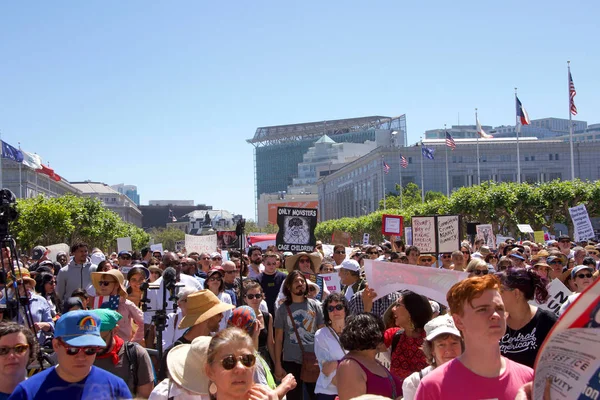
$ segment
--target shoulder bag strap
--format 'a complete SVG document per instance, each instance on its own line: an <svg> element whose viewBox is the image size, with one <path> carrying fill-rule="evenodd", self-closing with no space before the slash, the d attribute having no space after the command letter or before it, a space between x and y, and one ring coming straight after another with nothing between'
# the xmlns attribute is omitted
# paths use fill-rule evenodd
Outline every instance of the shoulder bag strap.
<svg viewBox="0 0 600 400"><path fill-rule="evenodd" d="M290 320L296 336L298 340L299 346L302 354L304 354L304 351L301 339L298 333L295 322L294 320L289 306L286 304L285 306L287 311L290 318Z"/></svg>
<svg viewBox="0 0 600 400"><path fill-rule="evenodd" d="M387 376L392 388L392 399L396 399L398 397L397 394L397 390L395 380L394 380L392 375L389 370L378 361L376 362L383 367L386 372Z"/></svg>
<svg viewBox="0 0 600 400"><path fill-rule="evenodd" d="M347 354L346 350L345 350L341 344L341 343L337 334L329 325L328 328L330 331L333 337L335 338L344 354Z"/></svg>

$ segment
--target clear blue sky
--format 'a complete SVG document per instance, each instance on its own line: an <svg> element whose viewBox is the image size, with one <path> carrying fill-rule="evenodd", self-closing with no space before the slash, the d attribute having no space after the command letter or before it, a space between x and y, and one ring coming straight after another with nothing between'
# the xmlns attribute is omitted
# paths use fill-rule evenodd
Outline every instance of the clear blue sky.
<svg viewBox="0 0 600 400"><path fill-rule="evenodd" d="M256 127L373 115L406 115L410 143L414 143L424 131L456 123L459 112L461 123L474 123L474 107L478 107L482 125L514 124L514 86L531 118L568 117L566 60L571 60L580 119L600 123L598 27L599 3L592 1L438 1L420 2L394 1L324 1L318 2L108 1L6 2L0 3L0 129L5 141L41 155L61 175L70 181L87 180L137 185L144 205L151 199L190 199L254 218L252 146L244 141L254 135Z"/></svg>

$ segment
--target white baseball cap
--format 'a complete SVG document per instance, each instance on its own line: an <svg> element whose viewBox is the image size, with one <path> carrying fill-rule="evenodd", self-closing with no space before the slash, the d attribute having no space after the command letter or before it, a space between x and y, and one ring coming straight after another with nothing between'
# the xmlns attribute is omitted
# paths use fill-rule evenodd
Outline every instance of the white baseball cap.
<svg viewBox="0 0 600 400"><path fill-rule="evenodd" d="M338 270L342 268L345 269L356 272L360 272L360 265L357 261L350 259L343 261L341 265L337 266L334 267L335 270Z"/></svg>
<svg viewBox="0 0 600 400"><path fill-rule="evenodd" d="M426 324L424 328L426 333L426 340L430 341L440 335L445 334L451 334L456 336L461 337L460 331L456 327L452 318L452 317L447 314L445 315L439 316L431 320Z"/></svg>

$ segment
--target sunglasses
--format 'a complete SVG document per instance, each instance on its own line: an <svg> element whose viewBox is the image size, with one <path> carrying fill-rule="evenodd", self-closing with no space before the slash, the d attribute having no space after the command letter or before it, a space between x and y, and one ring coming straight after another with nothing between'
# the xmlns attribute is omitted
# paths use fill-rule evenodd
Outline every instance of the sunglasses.
<svg viewBox="0 0 600 400"><path fill-rule="evenodd" d="M377 255L380 253L376 252L367 252L367 254L372 255Z"/></svg>
<svg viewBox="0 0 600 400"><path fill-rule="evenodd" d="M149 266L158 266L161 264L157 263L150 263Z"/></svg>
<svg viewBox="0 0 600 400"><path fill-rule="evenodd" d="M317 290L318 289L313 286L309 286L308 291L311 292L316 292Z"/></svg>
<svg viewBox="0 0 600 400"><path fill-rule="evenodd" d="M490 272L487 270L475 270L473 271L472 271L474 275L478 275L476 276L482 275L486 275Z"/></svg>
<svg viewBox="0 0 600 400"><path fill-rule="evenodd" d="M25 353L29 348L29 344L18 344L13 347L6 347L4 346L0 347L0 356L4 356L10 354L8 353L14 352L14 354L20 355Z"/></svg>
<svg viewBox="0 0 600 400"><path fill-rule="evenodd" d="M502 265L498 265L497 268L500 271L502 271L509 268L509 267L513 265L511 264L500 264Z"/></svg>
<svg viewBox="0 0 600 400"><path fill-rule="evenodd" d="M428 258L423 258L422 257L421 262L425 262L427 263L432 261L432 259Z"/></svg>
<svg viewBox="0 0 600 400"><path fill-rule="evenodd" d="M252 354L246 354L238 357L232 355L226 356L221 362L222 367L226 370L232 370L237 365L238 361L246 368L250 368L255 365L256 357Z"/></svg>
<svg viewBox="0 0 600 400"><path fill-rule="evenodd" d="M101 286L109 286L111 284L116 282L113 281L100 281L97 283Z"/></svg>
<svg viewBox="0 0 600 400"><path fill-rule="evenodd" d="M250 300L256 299L258 300L262 299L263 295L259 293L260 294L248 294L247 293L246 298Z"/></svg>
<svg viewBox="0 0 600 400"><path fill-rule="evenodd" d="M577 274L576 277L581 279L590 278L592 277L592 274L590 273L583 274L583 273L581 274Z"/></svg>
<svg viewBox="0 0 600 400"><path fill-rule="evenodd" d="M331 305L327 307L328 312L333 312L335 310L340 311L344 309L344 306L342 304L338 304L335 306L331 306Z"/></svg>
<svg viewBox="0 0 600 400"><path fill-rule="evenodd" d="M345 251L336 251L333 253L340 255L345 254Z"/></svg>
<svg viewBox="0 0 600 400"><path fill-rule="evenodd" d="M82 351L87 355L89 356L94 355L101 351L102 349L98 347L73 347L69 346L61 340L60 342L59 340L60 345L66 349L66 353L70 356L74 356L78 354Z"/></svg>
<svg viewBox="0 0 600 400"><path fill-rule="evenodd" d="M464 254L470 254L470 252L468 251L460 251Z"/></svg>
<svg viewBox="0 0 600 400"><path fill-rule="evenodd" d="M216 257L212 258L212 260L222 260L222 258L220 257Z"/></svg>
<svg viewBox="0 0 600 400"><path fill-rule="evenodd" d="M569 243L570 245L571 242L567 240L563 240L559 241L559 243L564 243L562 244L566 243Z"/></svg>
<svg viewBox="0 0 600 400"><path fill-rule="evenodd" d="M451 258L451 255L442 255L442 258Z"/></svg>
<svg viewBox="0 0 600 400"><path fill-rule="evenodd" d="M118 258L126 260L130 260L132 258L129 256L121 256Z"/></svg>
<svg viewBox="0 0 600 400"><path fill-rule="evenodd" d="M310 259L302 259L298 261L300 262L298 263L310 263Z"/></svg>
<svg viewBox="0 0 600 400"><path fill-rule="evenodd" d="M220 281L223 279L220 276L218 277L213 276L208 279L210 281Z"/></svg>
<svg viewBox="0 0 600 400"><path fill-rule="evenodd" d="M202 257L204 258L200 258L203 260L210 260L210 257Z"/></svg>

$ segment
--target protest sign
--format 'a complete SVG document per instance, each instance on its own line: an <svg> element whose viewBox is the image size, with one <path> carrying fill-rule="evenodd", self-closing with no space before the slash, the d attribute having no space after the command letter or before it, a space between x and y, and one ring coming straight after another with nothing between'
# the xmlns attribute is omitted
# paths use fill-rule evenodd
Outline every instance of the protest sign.
<svg viewBox="0 0 600 400"><path fill-rule="evenodd" d="M46 248L48 252L47 256L50 261L57 262L56 257L59 252L64 252L68 255L70 254L70 250L69 245L64 243L59 243L61 244L56 244L48 246L46 246Z"/></svg>
<svg viewBox="0 0 600 400"><path fill-rule="evenodd" d="M437 230L438 242L437 253L450 253L460 248L460 223L458 215L451 215L447 216L437 216Z"/></svg>
<svg viewBox="0 0 600 400"><path fill-rule="evenodd" d="M582 204L575 207L569 208L569 212L574 226L575 243L583 240L595 238L594 230L593 229L588 213L584 204Z"/></svg>
<svg viewBox="0 0 600 400"><path fill-rule="evenodd" d="M412 227L406 227L405 230L405 244L408 246L412 245Z"/></svg>
<svg viewBox="0 0 600 400"><path fill-rule="evenodd" d="M548 294L548 300L544 303L540 303L535 300L529 301L529 304L536 306L542 309L553 313L558 316L561 305L567 300L568 296L572 294L572 293L560 280L556 278L547 286Z"/></svg>
<svg viewBox="0 0 600 400"><path fill-rule="evenodd" d="M175 241L175 251L177 251L178 252L183 250L185 246L185 240Z"/></svg>
<svg viewBox="0 0 600 400"><path fill-rule="evenodd" d="M217 247L217 234L202 236L188 235L187 233L185 236L185 248L188 253L195 252L201 253L206 252L211 253L215 251Z"/></svg>
<svg viewBox="0 0 600 400"><path fill-rule="evenodd" d="M333 230L331 242L333 245L340 244L347 246L350 246L351 240L351 234L339 230L335 230L334 232Z"/></svg>
<svg viewBox="0 0 600 400"><path fill-rule="evenodd" d="M323 281L330 293L337 292L341 292L341 284L340 279L338 273L329 273L327 274L322 274L318 275L323 279Z"/></svg>
<svg viewBox="0 0 600 400"><path fill-rule="evenodd" d="M436 242L435 221L435 217L431 216L432 217L412 217L412 225L413 245L418 247L422 254L431 253L436 253Z"/></svg>
<svg viewBox="0 0 600 400"><path fill-rule="evenodd" d="M364 233L363 236L363 245L368 245L369 243L370 237L369 233Z"/></svg>
<svg viewBox="0 0 600 400"><path fill-rule="evenodd" d="M476 225L477 239L484 239L484 245L488 246L491 249L496 249L496 243L495 238L493 232L493 228L491 224L482 224Z"/></svg>
<svg viewBox="0 0 600 400"><path fill-rule="evenodd" d="M468 273L450 270L404 264L396 263L392 263L367 259L364 262L364 269L369 285L377 294L375 300L383 297L390 293L404 289L410 290L425 296L442 304L448 306L446 295L449 289L456 283L468 277Z"/></svg>
<svg viewBox="0 0 600 400"><path fill-rule="evenodd" d="M277 221L279 230L276 236L276 245L278 250L283 252L288 251L295 252L312 252L316 244L316 240L314 232L317 222L317 209L285 207L278 207L277 212Z"/></svg>
<svg viewBox="0 0 600 400"><path fill-rule="evenodd" d="M496 235L496 245L500 245L498 244L503 243L510 237L500 235Z"/></svg>
<svg viewBox="0 0 600 400"><path fill-rule="evenodd" d="M330 244L323 244L322 247L323 253L325 257L331 257L333 253L333 250L334 246Z"/></svg>
<svg viewBox="0 0 600 400"><path fill-rule="evenodd" d="M534 231L534 241L537 243L544 243L545 241L545 235L544 231Z"/></svg>
<svg viewBox="0 0 600 400"><path fill-rule="evenodd" d="M163 248L162 243L157 243L159 244L154 244L150 246L150 249L152 253L157 252L163 253Z"/></svg>
<svg viewBox="0 0 600 400"><path fill-rule="evenodd" d="M532 228L529 224L517 224L517 228L518 228L520 232L525 233L532 233L534 232Z"/></svg>
<svg viewBox="0 0 600 400"><path fill-rule="evenodd" d="M231 249L235 248L235 249L239 248L239 244L238 237L235 231L217 231L217 246L222 249Z"/></svg>
<svg viewBox="0 0 600 400"><path fill-rule="evenodd" d="M131 252L132 250L132 246L131 239L130 237L126 237L124 238L117 238L117 244L118 252L124 251L128 251Z"/></svg>
<svg viewBox="0 0 600 400"><path fill-rule="evenodd" d="M398 215L382 214L382 235L401 235L403 231L403 217Z"/></svg>
<svg viewBox="0 0 600 400"><path fill-rule="evenodd" d="M596 281L578 296L556 323L542 344L536 358L532 399L539 400L548 398L555 399L595 399L599 397L600 389L600 327L600 280ZM548 379L550 383L550 392L549 397L545 397L545 390Z"/></svg>

